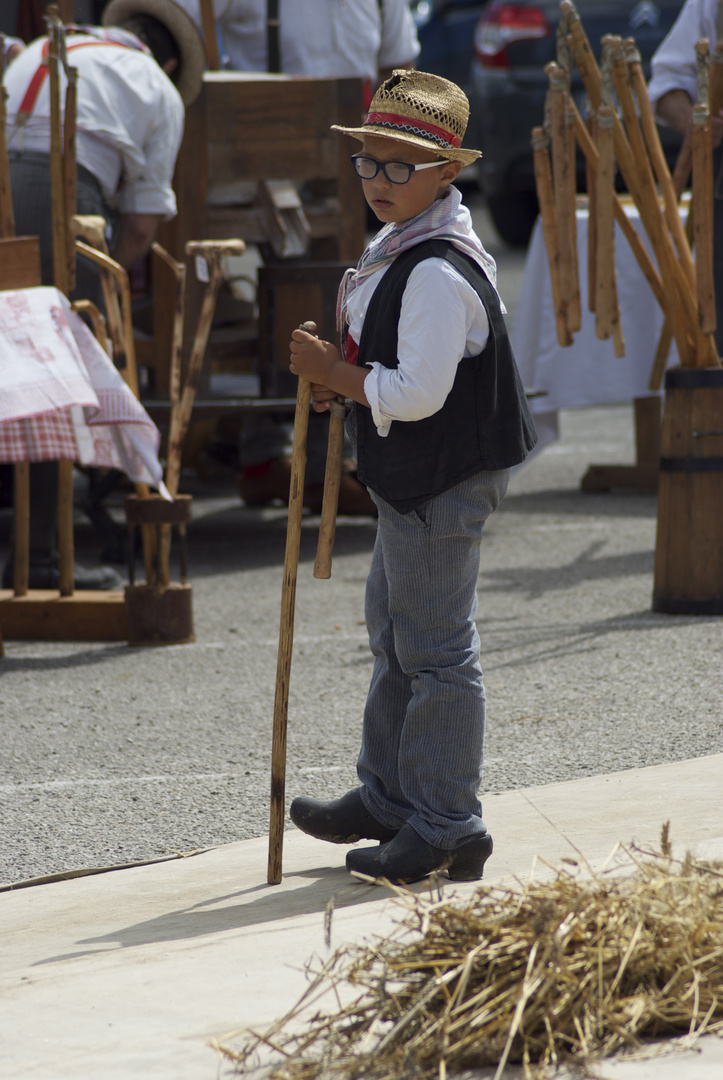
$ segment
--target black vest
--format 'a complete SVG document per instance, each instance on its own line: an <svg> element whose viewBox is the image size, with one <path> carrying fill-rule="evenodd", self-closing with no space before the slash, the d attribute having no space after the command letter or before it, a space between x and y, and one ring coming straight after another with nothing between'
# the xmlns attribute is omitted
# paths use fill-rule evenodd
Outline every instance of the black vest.
<svg viewBox="0 0 723 1080"><path fill-rule="evenodd" d="M488 341L481 354L460 360L454 384L441 410L419 421L394 421L386 438L379 436L369 408L355 403L358 476L363 483L403 514L479 472L506 469L522 462L538 440L511 348L497 293L478 264L446 240L427 240L399 255L384 275L372 297L364 321L357 362L361 367L375 361L392 370L398 366L398 327L402 298L408 277L419 262L434 256L446 259L475 289L486 309L490 328Z"/></svg>

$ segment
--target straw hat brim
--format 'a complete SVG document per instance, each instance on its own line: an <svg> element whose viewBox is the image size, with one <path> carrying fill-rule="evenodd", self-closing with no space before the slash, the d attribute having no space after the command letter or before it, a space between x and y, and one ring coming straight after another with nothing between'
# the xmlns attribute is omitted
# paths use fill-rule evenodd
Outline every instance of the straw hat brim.
<svg viewBox="0 0 723 1080"><path fill-rule="evenodd" d="M201 90L206 62L205 50L201 36L189 15L177 4L171 0L110 0L103 12L102 21L104 26L117 25L125 19L137 15L147 15L152 16L165 25L176 41L181 57L181 69L176 85L184 104L188 107L197 97Z"/></svg>
<svg viewBox="0 0 723 1080"><path fill-rule="evenodd" d="M332 124L331 129L351 136L361 141L368 135L372 135L419 147L451 161L456 161L468 166L482 156L482 152L477 150L462 148L456 148L444 149L423 138L408 134L392 133L386 128L371 123L357 128L349 128Z"/></svg>

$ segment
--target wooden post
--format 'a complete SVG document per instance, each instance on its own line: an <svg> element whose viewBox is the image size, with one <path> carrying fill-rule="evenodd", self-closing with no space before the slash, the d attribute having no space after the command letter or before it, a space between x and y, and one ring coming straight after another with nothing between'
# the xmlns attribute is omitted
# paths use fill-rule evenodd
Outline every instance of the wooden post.
<svg viewBox="0 0 723 1080"><path fill-rule="evenodd" d="M181 369L182 365L186 264L177 262L159 243L154 242L151 249L173 272L176 284L171 351L169 392L170 406L170 418L168 436L168 445L179 443L179 412L181 396ZM172 527L163 523L160 527L161 556L160 561L160 584L165 586L170 583L170 554ZM175 479L175 490L169 492L175 499L179 480Z"/></svg>
<svg viewBox="0 0 723 1080"><path fill-rule="evenodd" d="M15 462L14 469L14 591L16 596L25 596L28 592L29 568L30 506L29 483L29 465L27 461Z"/></svg>

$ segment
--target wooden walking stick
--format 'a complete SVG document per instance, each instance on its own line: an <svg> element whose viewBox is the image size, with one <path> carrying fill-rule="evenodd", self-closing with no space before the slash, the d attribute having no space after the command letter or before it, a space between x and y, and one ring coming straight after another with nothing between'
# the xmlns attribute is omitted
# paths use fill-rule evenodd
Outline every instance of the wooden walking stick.
<svg viewBox="0 0 723 1080"><path fill-rule="evenodd" d="M300 545L306 449L311 388L309 381L299 376L294 424L286 546L285 553L273 722L268 869L267 880L269 884L279 884L282 878L282 857L284 824L287 729L289 686L293 641L296 587ZM300 327L312 334L316 334L316 325L310 321Z"/></svg>

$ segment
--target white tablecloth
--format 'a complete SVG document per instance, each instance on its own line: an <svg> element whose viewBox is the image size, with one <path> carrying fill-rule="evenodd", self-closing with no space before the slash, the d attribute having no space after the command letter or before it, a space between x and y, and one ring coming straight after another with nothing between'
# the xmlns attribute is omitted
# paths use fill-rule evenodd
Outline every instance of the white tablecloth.
<svg viewBox="0 0 723 1080"><path fill-rule="evenodd" d="M557 437L557 413L558 409L627 401L650 394L648 384L663 320L662 312L619 226L615 223L615 260L620 313L626 353L622 358L615 357L612 340L599 340L595 335L595 316L587 309L587 249L588 209L577 209L578 253L582 310L582 326L570 347L560 347L557 342L549 269L541 221L536 222L528 250L511 337L515 357L526 389L543 392L545 396L532 398L530 402L542 447ZM649 251L650 247L635 207L630 205L625 211L640 233ZM678 363L677 351L673 345L668 364Z"/></svg>
<svg viewBox="0 0 723 1080"><path fill-rule="evenodd" d="M0 292L0 461L30 461L68 459L87 465L120 469L136 482L146 483L164 492L161 464L158 459L159 431L81 318L72 310L66 297L52 286Z"/></svg>

